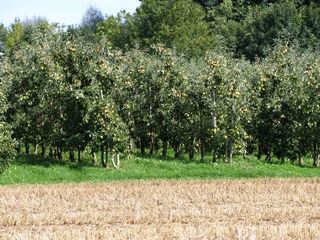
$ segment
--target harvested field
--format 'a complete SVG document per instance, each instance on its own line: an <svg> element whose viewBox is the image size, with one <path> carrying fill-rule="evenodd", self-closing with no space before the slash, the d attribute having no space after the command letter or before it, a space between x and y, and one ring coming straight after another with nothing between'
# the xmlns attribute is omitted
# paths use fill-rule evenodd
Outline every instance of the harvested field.
<svg viewBox="0 0 320 240"><path fill-rule="evenodd" d="M44 185L6 186L0 187L1 214L0 223L0 239L154 239L292 239L320 239L320 179L260 179L253 180L184 181L153 181L114 183L95 183Z"/></svg>

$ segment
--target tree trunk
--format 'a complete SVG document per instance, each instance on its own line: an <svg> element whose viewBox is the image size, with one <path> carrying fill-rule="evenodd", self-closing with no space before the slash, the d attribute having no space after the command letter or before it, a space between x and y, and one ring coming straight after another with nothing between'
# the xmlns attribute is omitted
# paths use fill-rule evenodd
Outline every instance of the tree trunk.
<svg viewBox="0 0 320 240"><path fill-rule="evenodd" d="M46 146L43 142L41 145L41 154L42 158L44 158L46 153Z"/></svg>
<svg viewBox="0 0 320 240"><path fill-rule="evenodd" d="M313 166L318 168L319 166L319 150L318 145L317 143L313 143Z"/></svg>
<svg viewBox="0 0 320 240"><path fill-rule="evenodd" d="M63 160L62 151L62 149L61 148L57 148L57 150L58 160L61 161Z"/></svg>
<svg viewBox="0 0 320 240"><path fill-rule="evenodd" d="M135 143L134 138L130 136L129 142L130 148L130 152L132 155L135 151ZM128 118L129 120L133 119L131 117L131 111L128 111Z"/></svg>
<svg viewBox="0 0 320 240"><path fill-rule="evenodd" d="M218 142L216 138L216 134L214 137L213 143L212 158L212 163L216 163L218 162L219 152L218 147L218 143L216 142Z"/></svg>
<svg viewBox="0 0 320 240"><path fill-rule="evenodd" d="M200 116L200 134L199 147L201 159L201 160L199 161L204 162L204 142L205 142L203 122L203 109L201 109Z"/></svg>
<svg viewBox="0 0 320 240"><path fill-rule="evenodd" d="M212 163L217 163L218 159L218 151L216 145L215 147L215 142L214 144L212 154L213 154L212 159Z"/></svg>
<svg viewBox="0 0 320 240"><path fill-rule="evenodd" d="M317 168L319 167L319 155L314 155L313 158L314 159L313 166Z"/></svg>
<svg viewBox="0 0 320 240"><path fill-rule="evenodd" d="M272 156L271 158L272 151L271 147L268 146L267 148L266 159L267 162L271 162L272 160Z"/></svg>
<svg viewBox="0 0 320 240"><path fill-rule="evenodd" d="M188 141L187 145L188 143L187 149L189 157L189 160L193 160L194 159L195 151L195 147L194 149L195 143L195 138L193 137Z"/></svg>
<svg viewBox="0 0 320 240"><path fill-rule="evenodd" d="M225 147L225 161L227 164L228 160L228 139L229 141L228 137L226 140Z"/></svg>
<svg viewBox="0 0 320 240"><path fill-rule="evenodd" d="M190 148L188 152L189 158L189 160L193 160L194 158L194 152L195 152L193 148Z"/></svg>
<svg viewBox="0 0 320 240"><path fill-rule="evenodd" d="M94 150L91 151L92 159L92 164L93 166L97 166L98 165L97 161L96 152L95 154Z"/></svg>
<svg viewBox="0 0 320 240"><path fill-rule="evenodd" d="M302 155L300 149L298 151L299 165L303 166L304 164L303 156Z"/></svg>
<svg viewBox="0 0 320 240"><path fill-rule="evenodd" d="M34 143L34 154L37 155L38 153L38 143Z"/></svg>
<svg viewBox="0 0 320 240"><path fill-rule="evenodd" d="M233 158L233 141L230 137L230 140L229 137L226 141L226 162L230 164L232 164Z"/></svg>
<svg viewBox="0 0 320 240"><path fill-rule="evenodd" d="M304 165L304 161L302 157L303 156L299 156L299 165L304 166L305 164Z"/></svg>
<svg viewBox="0 0 320 240"><path fill-rule="evenodd" d="M153 133L152 131L151 136L150 152L150 155L156 155L158 152L159 148L158 144L158 140L154 131Z"/></svg>
<svg viewBox="0 0 320 240"><path fill-rule="evenodd" d="M117 161L115 164L114 158L114 154L111 150L111 159L113 167L117 169L120 167L120 154L118 153L116 154L117 160Z"/></svg>
<svg viewBox="0 0 320 240"><path fill-rule="evenodd" d="M262 152L262 144L260 143L258 143L258 150L257 159L260 160L261 160L262 154L263 150Z"/></svg>
<svg viewBox="0 0 320 240"><path fill-rule="evenodd" d="M25 143L25 151L28 156L30 152L30 146L27 140Z"/></svg>
<svg viewBox="0 0 320 240"><path fill-rule="evenodd" d="M19 143L16 148L17 154L20 154L21 152L21 145Z"/></svg>
<svg viewBox="0 0 320 240"><path fill-rule="evenodd" d="M180 158L181 151L180 147L181 149L181 147L180 143L175 143L174 146L174 153L175 151L174 157L176 158Z"/></svg>
<svg viewBox="0 0 320 240"><path fill-rule="evenodd" d="M226 152L227 162L230 164L232 164L233 151L233 147L234 137L230 131L229 129L227 140L226 147ZM230 129L233 129L234 127L235 109L234 103L232 106L230 122Z"/></svg>
<svg viewBox="0 0 320 240"><path fill-rule="evenodd" d="M246 135L244 131L243 137L241 141L242 141L242 155L244 159L247 159L247 147L248 145L246 139L245 141L245 137Z"/></svg>
<svg viewBox="0 0 320 240"><path fill-rule="evenodd" d="M213 143L213 154L212 163L216 163L218 160L217 143L216 134L217 128L216 111L215 113L216 102L216 98L214 89L212 89L211 94L211 99L214 111L212 113L212 122L214 134Z"/></svg>
<svg viewBox="0 0 320 240"><path fill-rule="evenodd" d="M141 154L141 155L145 155L145 146L144 141L141 141L140 145L141 144L140 148Z"/></svg>
<svg viewBox="0 0 320 240"><path fill-rule="evenodd" d="M52 158L54 157L54 154L52 146L50 146L49 149L49 157Z"/></svg>
<svg viewBox="0 0 320 240"><path fill-rule="evenodd" d="M244 151L242 155L244 159L247 159L247 154L245 150Z"/></svg>
<svg viewBox="0 0 320 240"><path fill-rule="evenodd" d="M283 139L281 139L280 145L280 149L281 163L284 164L285 164L285 158L287 150L286 141L285 143Z"/></svg>
<svg viewBox="0 0 320 240"><path fill-rule="evenodd" d="M201 139L200 142L200 148L201 162L204 162L205 151L204 148L204 139Z"/></svg>
<svg viewBox="0 0 320 240"><path fill-rule="evenodd" d="M130 138L130 153L134 153L135 149L135 143L133 138Z"/></svg>
<svg viewBox="0 0 320 240"><path fill-rule="evenodd" d="M82 153L80 149L78 149L78 163L81 163L82 161L82 157L81 154L82 156L81 152Z"/></svg>
<svg viewBox="0 0 320 240"><path fill-rule="evenodd" d="M163 141L163 147L162 152L162 156L165 157L167 156L168 142L167 141Z"/></svg>
<svg viewBox="0 0 320 240"><path fill-rule="evenodd" d="M70 162L75 162L74 151L72 150L69 151L69 156Z"/></svg>
<svg viewBox="0 0 320 240"><path fill-rule="evenodd" d="M180 158L181 154L181 137L179 136L175 136L175 139L173 144L174 150L175 154L174 152L174 157L176 158ZM178 125L177 128L180 129L181 129L181 113L180 108L178 105L177 114Z"/></svg>
<svg viewBox="0 0 320 240"><path fill-rule="evenodd" d="M101 161L102 167L106 168L105 158L104 157L105 151L104 146L101 146Z"/></svg>
<svg viewBox="0 0 320 240"><path fill-rule="evenodd" d="M109 154L109 150L107 145L106 149L106 153L105 164L105 168L108 168Z"/></svg>
<svg viewBox="0 0 320 240"><path fill-rule="evenodd" d="M151 138L150 151L150 155L153 155L151 156L155 155L155 147L156 149L155 143L155 139L153 131L151 134Z"/></svg>

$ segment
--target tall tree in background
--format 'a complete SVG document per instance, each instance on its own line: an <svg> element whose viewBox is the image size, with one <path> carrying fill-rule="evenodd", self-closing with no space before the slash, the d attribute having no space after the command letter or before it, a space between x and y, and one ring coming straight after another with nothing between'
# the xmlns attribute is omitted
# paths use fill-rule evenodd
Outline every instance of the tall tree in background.
<svg viewBox="0 0 320 240"><path fill-rule="evenodd" d="M161 1L151 0L142 0L141 6L137 10L135 17L135 22L137 25L138 39L144 47L149 47L154 44L161 43L165 44L168 48L176 48L179 53L183 53L189 57L197 57L203 55L207 50L211 48L214 42L209 30L209 26L205 20L205 13L201 6L191 0L182 1L168 0Z"/></svg>
<svg viewBox="0 0 320 240"><path fill-rule="evenodd" d="M314 1L312 2L307 6L301 9L301 11L303 19L303 24L301 40L301 45L305 48L307 48L311 46L318 46L319 48L320 42L319 44L320 34L320 1L318 0L319 1Z"/></svg>
<svg viewBox="0 0 320 240"><path fill-rule="evenodd" d="M107 42L111 47L116 48L124 49L128 47L133 47L136 40L136 34L134 22L134 16L129 13L125 11L121 11L115 16L112 15L107 17L104 21L97 23L97 29L99 37L107 41Z"/></svg>
<svg viewBox="0 0 320 240"><path fill-rule="evenodd" d="M207 11L223 2L223 0L195 0L193 1L198 3Z"/></svg>
<svg viewBox="0 0 320 240"><path fill-rule="evenodd" d="M266 51L270 50L276 43L277 39L282 39L291 42L298 40L301 32L302 22L301 14L293 2L287 1L289 2L277 3L270 6L262 10L259 6L252 15L250 15L246 18L245 35L243 39L248 45L244 46L239 45L238 52L243 54L252 60L257 56L262 57L266 56ZM239 43L241 44L241 39L239 39Z"/></svg>
<svg viewBox="0 0 320 240"><path fill-rule="evenodd" d="M82 30L83 34L86 38L87 40L94 41L96 40L96 36L95 35L97 32L97 24L103 21L104 21L104 17L101 11L97 8L93 6L89 6L89 7L84 14L82 18L82 20L80 26Z"/></svg>
<svg viewBox="0 0 320 240"><path fill-rule="evenodd" d="M93 6L89 6L89 7L84 14L82 20L81 24L82 26L87 28L91 31L95 33L97 29L97 24L105 19L101 11L97 8Z"/></svg>
<svg viewBox="0 0 320 240"><path fill-rule="evenodd" d="M285 0L275 1L247 1L241 0L235 1L227 0L220 3L214 3L210 8L206 8L207 12L207 21L210 23L214 33L220 41L220 45L227 47L233 53L235 57L245 56L247 59L254 60L258 57L266 57L279 39L285 40L288 42L299 42L301 46L307 49L311 46L315 47L319 46L319 18L320 6L314 1L289 1ZM212 3L216 1L205 1Z"/></svg>
<svg viewBox="0 0 320 240"><path fill-rule="evenodd" d="M3 24L0 24L0 53L3 53L5 51L4 46L5 37L6 33L6 29Z"/></svg>
<svg viewBox="0 0 320 240"><path fill-rule="evenodd" d="M15 48L18 47L19 44L24 44L22 43L23 31L23 26L20 21L21 20L16 19L15 23L11 24L9 28L7 29L4 40L4 45L5 49L8 54L12 54Z"/></svg>

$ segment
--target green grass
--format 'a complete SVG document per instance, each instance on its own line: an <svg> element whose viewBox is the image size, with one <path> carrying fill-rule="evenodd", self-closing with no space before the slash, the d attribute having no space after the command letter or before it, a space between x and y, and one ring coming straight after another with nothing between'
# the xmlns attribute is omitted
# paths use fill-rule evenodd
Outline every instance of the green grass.
<svg viewBox="0 0 320 240"><path fill-rule="evenodd" d="M132 155L130 159L122 160L120 169L109 168L93 167L88 163L79 165L75 163L61 162L48 158L43 159L39 156L31 155L29 156L21 155L11 164L10 168L0 175L0 185L17 184L41 184L56 183L79 182L95 182L118 181L137 180L160 179L229 179L252 178L299 178L320 177L320 169L312 168L310 160L305 160L307 166L301 166L287 162L284 165L277 161L272 163L267 163L264 161L258 161L253 155L246 159L236 157L232 165L227 164L222 161L216 164L211 164L208 159L204 163L197 161L189 161L185 158L178 160L169 157L165 159L160 157L152 157L148 156Z"/></svg>

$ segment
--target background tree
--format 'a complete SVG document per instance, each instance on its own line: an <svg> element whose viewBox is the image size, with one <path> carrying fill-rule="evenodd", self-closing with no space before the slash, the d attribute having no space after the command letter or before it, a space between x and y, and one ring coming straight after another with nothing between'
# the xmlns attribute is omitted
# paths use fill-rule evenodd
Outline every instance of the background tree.
<svg viewBox="0 0 320 240"><path fill-rule="evenodd" d="M87 40L94 41L96 41L97 38L96 35L98 29L97 25L101 22L104 21L104 17L101 11L97 8L93 6L89 6L89 7L85 12L83 15L82 20L80 26L84 36L85 36Z"/></svg>
<svg viewBox="0 0 320 240"><path fill-rule="evenodd" d="M313 47L319 48L320 30L320 25L319 27L320 19L320 2L318 1L310 1L310 3L306 6L302 6L300 11L303 19L301 42L302 47L306 49Z"/></svg>
<svg viewBox="0 0 320 240"><path fill-rule="evenodd" d="M124 49L133 47L137 38L136 39L136 34L134 20L134 16L124 11L120 11L116 16L109 16L103 21L98 23L97 27L98 35L102 38L107 41L107 42L111 47L116 48Z"/></svg>
<svg viewBox="0 0 320 240"><path fill-rule="evenodd" d="M319 45L319 41L313 37L318 35L317 21L319 9L319 4L312 3L308 3L301 1L224 1L218 4L213 4L211 8L207 10L207 19L211 24L214 34L219 36L220 44L225 46L237 57L244 56L252 61L257 57L263 57L267 56L266 51L269 51L276 43L278 39L284 39L290 42L296 41L306 48Z"/></svg>
<svg viewBox="0 0 320 240"><path fill-rule="evenodd" d="M6 50L8 54L12 54L15 48L18 47L19 44L24 44L22 43L23 31L23 27L20 21L21 20L16 19L15 22L16 23L11 24L11 25L7 31L5 37L4 43L5 49Z"/></svg>
<svg viewBox="0 0 320 240"><path fill-rule="evenodd" d="M5 40L6 30L5 26L2 24L0 24L0 52L3 53L4 53L5 49L3 48L5 47L4 44Z"/></svg>
<svg viewBox="0 0 320 240"><path fill-rule="evenodd" d="M172 47L176 48L179 53L183 53L189 57L197 57L204 54L208 49L212 48L214 41L207 24L205 20L205 13L199 4L195 3L191 0L184 1L164 0L166 1L143 0L135 15L135 24L137 24L136 28L138 32L137 37L143 47L151 47L153 44L162 43L167 47L172 48Z"/></svg>

